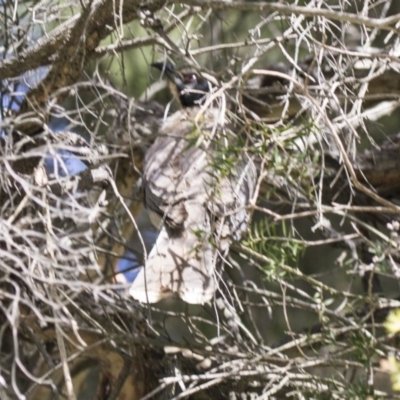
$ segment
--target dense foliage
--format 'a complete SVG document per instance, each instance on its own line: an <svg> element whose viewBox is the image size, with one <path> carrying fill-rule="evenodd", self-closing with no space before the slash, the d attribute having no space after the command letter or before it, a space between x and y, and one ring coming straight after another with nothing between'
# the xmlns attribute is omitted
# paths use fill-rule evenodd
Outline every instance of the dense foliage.
<svg viewBox="0 0 400 400"><path fill-rule="evenodd" d="M390 310L398 307L400 184L398 110L400 89L399 4L391 0L255 2L190 0L181 2L97 0L45 1L0 0L0 347L0 397L6 399L186 399L335 399L400 398L390 384L390 372L397 372L396 316L384 324ZM178 108L158 73L149 64L162 59L193 68L212 82L215 98L224 98L227 120L240 139L214 159L219 174L227 174L236 159L246 151L258 167L257 193L249 207L253 221L244 239L233 244L228 257L218 269L222 283L213 303L194 307L173 298L152 306L135 302L127 292L157 235L141 203L140 177L143 157L167 114Z"/></svg>

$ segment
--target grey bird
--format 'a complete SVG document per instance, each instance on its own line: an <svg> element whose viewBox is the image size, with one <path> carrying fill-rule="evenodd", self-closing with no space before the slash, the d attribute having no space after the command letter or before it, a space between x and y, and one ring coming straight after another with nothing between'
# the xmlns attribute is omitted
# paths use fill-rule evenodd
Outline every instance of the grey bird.
<svg viewBox="0 0 400 400"><path fill-rule="evenodd" d="M193 304L204 304L212 299L217 289L219 280L216 271L217 260L227 254L231 240L238 240L246 229L250 219L247 207L254 193L256 177L255 167L249 156L240 154L233 156L228 150L228 146L238 149L238 137L224 125L223 114L215 99L209 107L203 107L211 92L211 84L203 77L191 69L177 70L169 63L156 63L152 65L164 72L168 79L172 90L179 100L182 108L167 118L164 122L153 145L147 151L144 162L143 175L144 202L149 211L152 222L159 230L159 234L144 266L130 288L131 296L141 302L155 303L175 293L185 302Z"/></svg>

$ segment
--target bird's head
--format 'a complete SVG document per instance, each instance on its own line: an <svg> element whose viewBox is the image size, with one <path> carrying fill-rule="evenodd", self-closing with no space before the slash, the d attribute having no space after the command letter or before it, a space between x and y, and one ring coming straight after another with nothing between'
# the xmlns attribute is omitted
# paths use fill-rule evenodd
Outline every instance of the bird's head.
<svg viewBox="0 0 400 400"><path fill-rule="evenodd" d="M165 73L168 79L170 88L173 93L179 100L183 107L192 107L200 105L204 102L206 93L210 93L211 87L209 82L195 71L189 68L184 68L177 71L171 63L157 62L150 65Z"/></svg>

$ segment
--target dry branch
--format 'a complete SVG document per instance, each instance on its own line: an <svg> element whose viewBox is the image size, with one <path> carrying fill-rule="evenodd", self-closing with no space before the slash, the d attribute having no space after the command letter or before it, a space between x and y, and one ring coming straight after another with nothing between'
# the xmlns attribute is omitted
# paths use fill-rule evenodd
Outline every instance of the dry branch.
<svg viewBox="0 0 400 400"><path fill-rule="evenodd" d="M393 100L392 111L399 105L400 83L396 43L389 35L398 34L398 14L387 16L385 5L380 17L371 17L367 7L362 13L331 10L321 2L311 1L304 7L280 3L186 0L180 10L178 3L96 0L76 3L66 22L46 33L33 47L15 37L0 65L1 79L17 78L22 72L49 65L49 73L26 94L19 110L2 110L0 138L0 298L2 354L0 386L13 395L34 398L63 394L72 399L89 382L94 382L91 395L106 399L167 398L232 398L236 396L289 396L301 390L342 399L350 380L344 379L348 370L371 376L381 373L376 357L397 351L392 341L377 333L388 310L399 306L397 301L378 299L374 277L378 274L394 277L400 274L396 225L399 208L396 202L400 186L398 136L391 137L377 149L357 150L358 131L374 105ZM142 207L139 183L144 152L163 122L165 105L131 100L106 81L99 84L96 75L79 84L92 60L131 48L156 44L163 50L163 55L212 75L218 94L227 94L231 120L258 162L260 198L254 208L262 217L251 235L228 256L215 306L194 309L166 304L165 310L134 304L125 295L126 286L115 283L116 265L130 245ZM356 293L298 269L296 245L308 247L320 245L334 245L346 252L347 274L364 274L365 294ZM262 17L246 37L221 43L219 35L207 25L218 11L262 11ZM331 23L363 27L371 43L377 31L385 31L388 49L380 50L329 43ZM63 114L90 133L89 141L67 130L56 133L46 123L72 91L76 96L76 111ZM48 175L44 167L47 153L55 157L57 150L66 150L85 162L87 169L73 176ZM276 348L260 333L261 325L273 324L267 313L282 312L289 340ZM194 56L218 54L240 48L250 53L231 52L215 71L198 66ZM318 320L317 329L293 330L287 312L295 310ZM125 24L137 20L150 32L147 37L120 38ZM312 219L311 231L322 230L321 236L307 239L298 234L297 220ZM262 57L272 49L281 49L285 62L266 64ZM209 46L194 49L193 42L209 33L213 36ZM85 85L96 93L96 99L83 101L80 91ZM257 35L270 22L275 36L265 38ZM327 344L334 355L328 358L314 352ZM294 253L296 268L280 256ZM313 55L302 59L298 50L313 49ZM300 46L290 53L286 44L296 40ZM390 265L381 273L379 256ZM115 36L115 43L103 44L102 39ZM282 20L288 21L287 27L277 33ZM389 233L379 223L391 222ZM170 318L179 323L178 328L169 326ZM177 29L182 40L171 39ZM365 250L368 246L377 251L374 255ZM390 396L386 390L373 395ZM364 359L356 358L361 347ZM346 222L336 224L331 216ZM289 229L285 236L278 229ZM266 275L269 287L263 288Z"/></svg>

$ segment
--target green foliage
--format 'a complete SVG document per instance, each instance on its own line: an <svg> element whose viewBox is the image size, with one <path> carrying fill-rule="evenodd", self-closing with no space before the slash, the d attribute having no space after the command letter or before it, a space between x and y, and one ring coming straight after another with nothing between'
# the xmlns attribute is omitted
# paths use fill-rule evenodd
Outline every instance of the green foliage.
<svg viewBox="0 0 400 400"><path fill-rule="evenodd" d="M291 229L286 221L282 221L278 224L267 220L267 218L260 218L257 222L253 224L252 230L245 242L245 245L261 254L267 254L269 262L265 267L265 274L268 279L272 279L276 276L285 277L286 273L279 268L286 265L296 265L300 257L304 254L305 248L304 244L297 240L293 240L293 234Z"/></svg>
<svg viewBox="0 0 400 400"><path fill-rule="evenodd" d="M346 392L348 400L362 400L360 399L369 400L377 400L381 397L370 397L371 395L371 388L365 385L365 384L360 383L356 382L358 383L353 383L349 385L346 389Z"/></svg>

